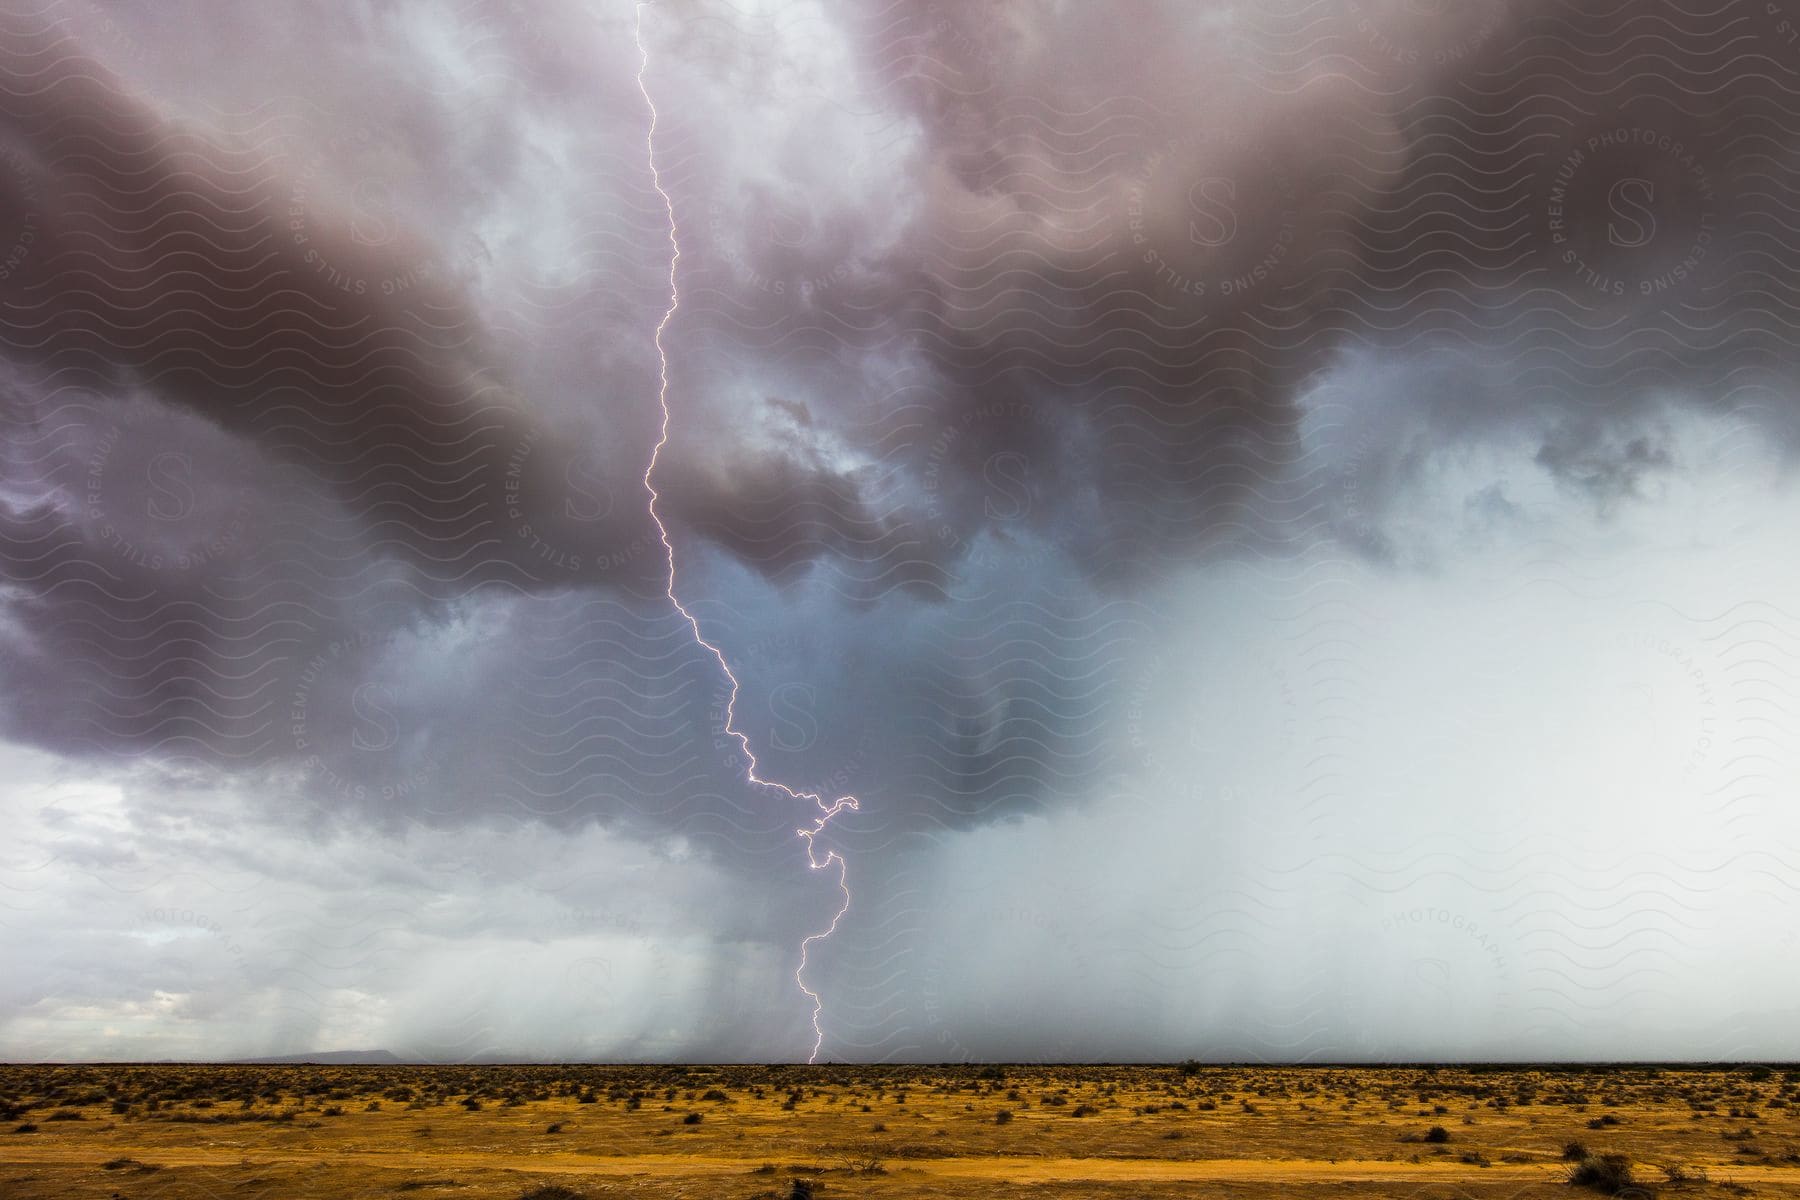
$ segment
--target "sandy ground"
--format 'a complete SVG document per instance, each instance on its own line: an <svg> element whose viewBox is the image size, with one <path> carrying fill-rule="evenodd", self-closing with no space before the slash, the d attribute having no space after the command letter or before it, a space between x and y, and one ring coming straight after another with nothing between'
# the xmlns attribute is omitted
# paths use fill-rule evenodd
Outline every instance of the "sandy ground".
<svg viewBox="0 0 1800 1200"><path fill-rule="evenodd" d="M0 1067L8 1123L0 1128L0 1197L147 1200L157 1197L422 1196L516 1200L549 1186L542 1200L618 1194L788 1200L809 1190L819 1197L1011 1196L1571 1196L1602 1194L1572 1187L1569 1142L1630 1160L1635 1193L1800 1195L1800 1082L1800 1074L1760 1070L1481 1070L1115 1067L897 1068L410 1068Z"/></svg>

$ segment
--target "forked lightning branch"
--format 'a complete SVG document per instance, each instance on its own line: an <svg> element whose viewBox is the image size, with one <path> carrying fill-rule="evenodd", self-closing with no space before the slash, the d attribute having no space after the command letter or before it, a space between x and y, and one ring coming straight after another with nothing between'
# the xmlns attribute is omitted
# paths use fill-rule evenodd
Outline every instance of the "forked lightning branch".
<svg viewBox="0 0 1800 1200"><path fill-rule="evenodd" d="M747 735L737 728L735 709L740 690L738 681L721 649L706 639L695 616L682 603L677 594L675 553L669 534L656 507L661 497L653 484L653 474L670 435L669 366L663 337L681 302L677 278L681 254L679 234L672 198L662 185L655 149L658 114L645 79L649 54L644 42L642 19L646 2L635 6L634 36L640 59L636 82L650 114L645 146L653 184L666 209L671 255L669 265L669 303L658 325L653 339L659 362L658 397L660 412L659 434L642 479L649 498L648 510L665 552L668 565L666 595L691 629L696 642L715 658L729 685L723 728L740 745L746 764L746 777L752 784L777 791L790 799L809 801L819 810L810 827L796 831L805 844L809 866L816 870L836 866L843 900L826 929L802 939L794 980L812 1004L812 1026L816 1037L807 1061L814 1062L822 1045L822 1001L803 979L812 944L830 936L849 907L851 895L847 886L846 863L834 849L819 858L815 851L815 839L842 810L859 808L857 798L847 795L828 802L819 794L799 791L757 775L758 764Z"/></svg>

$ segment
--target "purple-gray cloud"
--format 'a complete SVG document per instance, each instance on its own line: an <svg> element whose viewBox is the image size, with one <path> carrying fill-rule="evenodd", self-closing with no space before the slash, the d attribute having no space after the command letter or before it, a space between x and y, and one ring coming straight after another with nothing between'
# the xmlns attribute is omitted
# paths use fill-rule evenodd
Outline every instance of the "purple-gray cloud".
<svg viewBox="0 0 1800 1200"><path fill-rule="evenodd" d="M1753 2L1316 0L1276 5L871 0L846 7L666 1L644 8L658 166L679 233L679 306L663 332L673 417L656 477L684 598L739 671L739 715L770 775L833 794L857 791L864 808L832 826L864 885L824 968L840 1015L835 1052L868 1055L1158 1053L1179 1022L1131 1029L1155 996L1210 972L1262 921L1289 952L1349 878L1372 929L1388 883L1440 852L1418 781L1486 795L1400 732L1409 721L1472 746L1542 735L1530 686L1444 683L1444 613L1480 613L1481 637L1509 623L1460 592L1415 612L1419 590L1472 580L1674 606L1671 581L1781 512L1795 442L1791 332L1793 115L1800 50L1779 7ZM135 869L323 884L267 846L419 838L456 863L374 888L400 910L454 894L489 836L552 858L555 897L586 888L559 844L592 848L622 873L567 911L612 912L631 892L631 847L660 865L646 884L662 924L615 925L607 961L626 975L624 943L653 942L669 987L740 989L756 997L743 1032L654 1032L643 987L620 1002L635 1015L576 1052L754 1055L787 1048L799 1025L768 974L831 899L796 872L802 814L744 782L721 727L728 693L664 595L667 561L645 505L643 472L660 424L655 334L669 300L668 214L652 180L632 4L289 4L225 13L199 3L9 2L0 18L0 726L60 895L123 886L125 868L76 862L108 821L125 830ZM1080 944L1057 978L1107 965L1106 991L1021 1031L975 1010L979 933L945 926L952 896L998 913L1020 942ZM1406 1022L1291 1020L1308 1032L1284 1042L1250 982L1205 1011L1239 1055L1475 1045L1447 1018L1409 1043ZM395 917L392 960L456 974L430 938L520 938L560 903L483 874L466 893L500 910L429 934ZM1778 605L1786 579L1706 561L1718 593L1681 594L1704 648L1745 597ZM1562 668L1589 613L1544 602L1525 642L1560 649L1511 668L1565 698ZM1041 859L1077 878L1095 915L1006 904L998 882ZM1132 856L1220 881L1133 921ZM390 988L401 1018L362 1033L445 1046L464 1036L425 996ZM242 814L248 834L184 840L161 823L194 805ZM222 1021L243 998L283 986L261 968L224 963L238 982L183 1020ZM46 1045L36 1020L94 978L12 999L16 1046ZM110 798L76 816L26 798L85 777ZM1597 787L1571 749L1517 795ZM1579 1042L1519 1018L1496 1035L1505 1046L1553 1053ZM305 1049L331 1021L299 1017L249 1050ZM1704 701L1645 701L1659 745ZM1454 691L1481 719L1459 732L1431 689ZM1105 847L1090 877L1068 855L1083 840ZM354 966L321 989L381 990ZM1410 612L1417 637L1391 640L1389 612ZM1510 888L1531 873L1507 858L1490 873Z"/></svg>

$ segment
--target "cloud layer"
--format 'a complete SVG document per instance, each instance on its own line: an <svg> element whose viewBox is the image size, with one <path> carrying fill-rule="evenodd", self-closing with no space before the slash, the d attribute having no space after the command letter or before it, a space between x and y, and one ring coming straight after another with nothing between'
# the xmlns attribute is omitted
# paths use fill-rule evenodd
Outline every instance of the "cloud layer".
<svg viewBox="0 0 1800 1200"><path fill-rule="evenodd" d="M812 967L836 1058L1788 1054L1782 968L1748 948L1786 928L1791 837L1778 798L1797 761L1782 723L1797 586L1782 549L1796 430L1790 329L1800 42L1779 6L1570 0L1007 3L282 5L221 16L208 6L16 0L0 16L0 301L7 315L0 375L0 728L11 760L8 955L34 967L3 999L4 1052L24 1057L250 1055L375 1043L419 1056L790 1057L810 1040L793 959L835 903L792 832L809 814L743 781L721 673L673 610L642 476L660 430L655 334L670 300L669 220L646 154L652 96L657 170L679 233L679 306L663 331L672 418L655 476L686 602L743 681L737 714L771 779L864 800L820 841L847 856L856 905ZM502 962L533 987L474 986ZM1731 999L1694 989L1725 971Z"/></svg>

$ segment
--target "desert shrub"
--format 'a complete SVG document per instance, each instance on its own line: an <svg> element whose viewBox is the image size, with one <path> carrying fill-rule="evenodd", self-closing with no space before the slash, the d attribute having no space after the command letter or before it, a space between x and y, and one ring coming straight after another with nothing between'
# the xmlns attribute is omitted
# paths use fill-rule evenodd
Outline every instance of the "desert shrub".
<svg viewBox="0 0 1800 1200"><path fill-rule="evenodd" d="M711 1102L728 1102L729 1098L728 1094L721 1090L717 1089L710 1089L700 1096L700 1100Z"/></svg>
<svg viewBox="0 0 1800 1200"><path fill-rule="evenodd" d="M1633 1177L1629 1159L1623 1154L1588 1155L1571 1170L1568 1181L1572 1185L1589 1188L1611 1194L1616 1194L1633 1185Z"/></svg>
<svg viewBox="0 0 1800 1200"><path fill-rule="evenodd" d="M995 1124L1006 1124L1013 1120L1014 1114L1008 1110L998 1110L995 1115Z"/></svg>
<svg viewBox="0 0 1800 1200"><path fill-rule="evenodd" d="M1570 1141L1563 1146L1562 1153L1562 1158L1567 1161L1580 1161L1588 1157L1588 1151L1584 1143L1577 1141Z"/></svg>
<svg viewBox="0 0 1800 1200"><path fill-rule="evenodd" d="M1081 1104L1072 1110L1071 1116L1076 1117L1084 1117L1097 1114L1100 1109L1086 1104Z"/></svg>
<svg viewBox="0 0 1800 1200"><path fill-rule="evenodd" d="M1426 1143L1440 1144L1449 1142L1452 1138L1446 1128L1434 1125L1428 1129L1423 1138Z"/></svg>
<svg viewBox="0 0 1800 1200"><path fill-rule="evenodd" d="M521 1194L519 1200L587 1200L583 1194L558 1184L547 1184L531 1189Z"/></svg>
<svg viewBox="0 0 1800 1200"><path fill-rule="evenodd" d="M564 1122L558 1121L548 1125L546 1129L546 1133L551 1134L556 1134L561 1133L564 1127Z"/></svg>
<svg viewBox="0 0 1800 1200"><path fill-rule="evenodd" d="M701 1114L697 1112L688 1112L682 1119L682 1123L688 1125L696 1125L702 1122L703 1118Z"/></svg>
<svg viewBox="0 0 1800 1200"><path fill-rule="evenodd" d="M26 1134L38 1132L38 1127L36 1124L27 1122L19 1125L15 1128L14 1133L19 1134Z"/></svg>
<svg viewBox="0 0 1800 1200"><path fill-rule="evenodd" d="M887 1172L880 1156L865 1149L839 1152L837 1156L844 1169L854 1174L877 1175L885 1175Z"/></svg>

